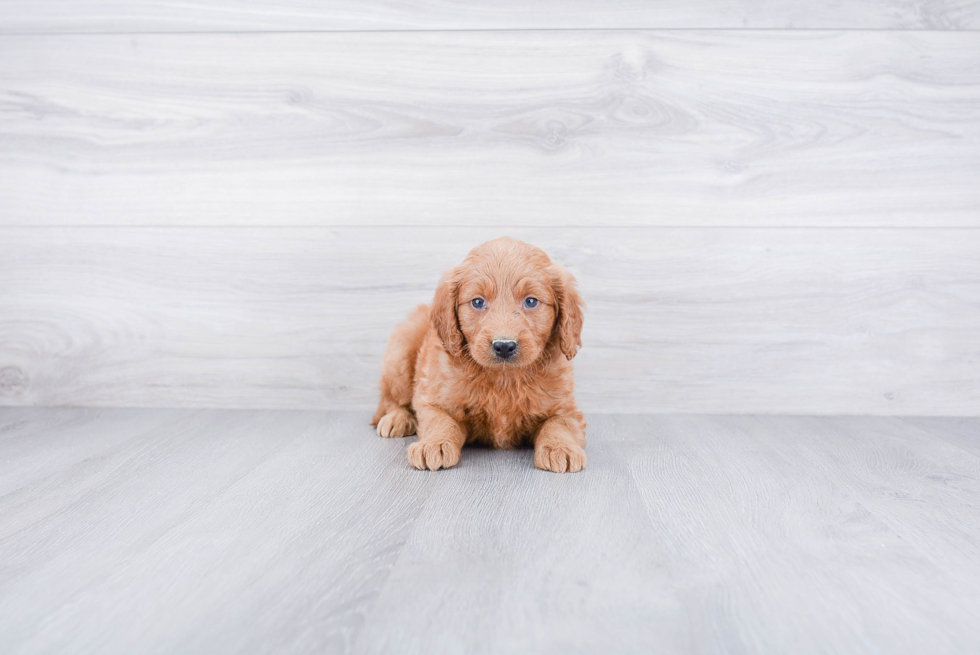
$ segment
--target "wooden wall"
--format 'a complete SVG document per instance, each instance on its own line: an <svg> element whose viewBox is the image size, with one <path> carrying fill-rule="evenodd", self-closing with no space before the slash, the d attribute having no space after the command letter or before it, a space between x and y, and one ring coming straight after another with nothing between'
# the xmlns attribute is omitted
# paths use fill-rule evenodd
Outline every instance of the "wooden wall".
<svg viewBox="0 0 980 655"><path fill-rule="evenodd" d="M916 2L600 2L394 3L279 1L210 3L0 0L0 405L369 408L387 333L412 306L429 300L439 275L484 240L507 233L541 245L577 275L588 305L584 347L577 361L578 396L588 411L963 415L980 413L980 34L980 1Z"/></svg>

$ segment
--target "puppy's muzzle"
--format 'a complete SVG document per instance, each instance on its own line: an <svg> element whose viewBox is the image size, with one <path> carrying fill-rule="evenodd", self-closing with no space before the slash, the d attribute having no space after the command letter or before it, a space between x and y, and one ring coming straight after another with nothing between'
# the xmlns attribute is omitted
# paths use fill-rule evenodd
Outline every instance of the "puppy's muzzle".
<svg viewBox="0 0 980 655"><path fill-rule="evenodd" d="M492 349L498 358L505 360L509 359L517 352L518 346L518 342L514 340L503 339L493 340L491 345Z"/></svg>

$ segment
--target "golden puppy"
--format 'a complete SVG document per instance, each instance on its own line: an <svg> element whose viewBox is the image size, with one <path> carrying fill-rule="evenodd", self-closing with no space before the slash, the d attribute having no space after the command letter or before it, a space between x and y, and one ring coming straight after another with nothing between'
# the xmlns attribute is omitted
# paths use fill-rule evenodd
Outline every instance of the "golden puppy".
<svg viewBox="0 0 980 655"><path fill-rule="evenodd" d="M536 467L557 472L577 472L585 466L585 419L574 402L572 359L581 345L582 305L573 277L540 249L507 236L491 241L472 250L462 264L443 276L430 307L421 304L391 335L383 362L380 401L372 422L382 437L404 437L418 432L418 441L408 448L408 459L415 468L435 470L458 464L464 443L481 444L500 449L534 444Z"/></svg>

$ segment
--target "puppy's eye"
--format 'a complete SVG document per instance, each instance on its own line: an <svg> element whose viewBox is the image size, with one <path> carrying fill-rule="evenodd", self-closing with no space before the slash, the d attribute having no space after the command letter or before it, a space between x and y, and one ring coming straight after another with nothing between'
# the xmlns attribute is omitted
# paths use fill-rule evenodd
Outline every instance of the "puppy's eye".
<svg viewBox="0 0 980 655"><path fill-rule="evenodd" d="M531 297L527 297L524 301L524 306L529 309L532 309L538 306L539 302L537 298Z"/></svg>
<svg viewBox="0 0 980 655"><path fill-rule="evenodd" d="M477 310L481 310L485 308L486 302L483 298L476 298L471 301L472 307Z"/></svg>

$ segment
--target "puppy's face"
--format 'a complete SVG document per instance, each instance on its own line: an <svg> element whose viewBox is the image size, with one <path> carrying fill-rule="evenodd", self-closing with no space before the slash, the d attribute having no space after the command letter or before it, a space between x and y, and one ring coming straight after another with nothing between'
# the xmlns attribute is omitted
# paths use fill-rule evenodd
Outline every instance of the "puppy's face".
<svg viewBox="0 0 980 655"><path fill-rule="evenodd" d="M515 239L502 238L487 243L473 250L464 262L445 277L437 292L433 307L433 322L447 350L456 355L466 353L482 367L525 367L537 361L552 343L571 360L579 346L582 321L581 301L574 287L574 280L564 269L552 263L542 250Z"/></svg>
<svg viewBox="0 0 980 655"><path fill-rule="evenodd" d="M459 288L457 310L458 322L470 355L480 366L524 366L537 360L541 355L553 330L557 314L550 280L542 268L522 266L515 271L499 266L473 269L462 281Z"/></svg>

